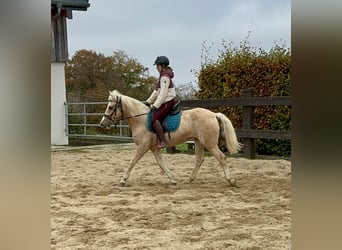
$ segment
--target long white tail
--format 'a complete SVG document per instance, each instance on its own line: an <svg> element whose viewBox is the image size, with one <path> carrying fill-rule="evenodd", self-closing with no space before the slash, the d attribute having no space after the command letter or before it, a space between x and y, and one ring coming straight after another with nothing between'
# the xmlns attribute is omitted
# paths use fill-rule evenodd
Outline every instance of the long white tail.
<svg viewBox="0 0 342 250"><path fill-rule="evenodd" d="M238 142L234 127L228 117L221 113L216 113L216 117L218 118L220 125L221 128L223 128L226 145L228 149L231 154L236 154L241 149L243 145L242 144Z"/></svg>

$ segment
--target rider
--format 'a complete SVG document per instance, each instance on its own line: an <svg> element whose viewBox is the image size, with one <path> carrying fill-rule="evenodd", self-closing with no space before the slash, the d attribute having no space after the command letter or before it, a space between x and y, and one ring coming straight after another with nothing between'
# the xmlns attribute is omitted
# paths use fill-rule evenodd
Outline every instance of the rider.
<svg viewBox="0 0 342 250"><path fill-rule="evenodd" d="M158 56L154 63L160 75L154 90L149 98L144 102L150 106L153 113L152 118L152 124L156 132L159 139L158 143L158 147L162 148L166 147L166 142L161 122L168 114L172 108L174 104L174 99L176 96L175 86L172 80L174 76L173 69L169 65L169 59L165 56Z"/></svg>

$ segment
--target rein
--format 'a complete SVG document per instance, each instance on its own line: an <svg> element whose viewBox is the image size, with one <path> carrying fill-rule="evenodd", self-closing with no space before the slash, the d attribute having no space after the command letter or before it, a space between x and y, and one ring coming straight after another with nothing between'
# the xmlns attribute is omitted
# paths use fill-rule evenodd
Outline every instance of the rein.
<svg viewBox="0 0 342 250"><path fill-rule="evenodd" d="M111 122L116 123L117 121L121 121L127 119L138 117L141 116L146 115L150 112L135 115L131 116L124 117L124 114L122 106L121 96L117 96L117 98L115 106L111 114L110 115L104 114L103 116L111 121ZM121 118L120 116L119 120L113 120L112 117L115 116L118 109L120 110Z"/></svg>
<svg viewBox="0 0 342 250"><path fill-rule="evenodd" d="M125 120L126 119L138 117L140 116L147 115L149 112L145 113L139 114L133 116L123 117L119 120Z"/></svg>

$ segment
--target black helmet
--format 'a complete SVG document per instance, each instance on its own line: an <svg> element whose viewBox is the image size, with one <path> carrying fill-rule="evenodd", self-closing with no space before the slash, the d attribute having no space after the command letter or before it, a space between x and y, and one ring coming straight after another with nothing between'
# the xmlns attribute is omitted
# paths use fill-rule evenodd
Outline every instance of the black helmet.
<svg viewBox="0 0 342 250"><path fill-rule="evenodd" d="M155 65L164 65L168 66L169 64L169 59L165 56L158 56L155 61L154 64Z"/></svg>

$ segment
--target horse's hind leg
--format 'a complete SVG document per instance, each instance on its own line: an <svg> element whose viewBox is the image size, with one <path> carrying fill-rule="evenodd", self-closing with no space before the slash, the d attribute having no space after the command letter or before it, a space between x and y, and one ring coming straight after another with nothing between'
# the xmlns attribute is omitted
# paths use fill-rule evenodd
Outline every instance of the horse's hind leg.
<svg viewBox="0 0 342 250"><path fill-rule="evenodd" d="M196 160L195 167L189 179L189 182L191 182L195 179L198 174L200 167L202 164L204 160L204 146L197 140L195 140L195 150Z"/></svg>
<svg viewBox="0 0 342 250"><path fill-rule="evenodd" d="M166 174L170 179L172 184L176 184L176 181L173 176L170 170L166 167L162 158L162 156L160 152L160 150L152 150L152 151L157 162L160 167Z"/></svg>
<svg viewBox="0 0 342 250"><path fill-rule="evenodd" d="M130 164L124 175L121 179L120 181L120 185L123 186L126 184L127 179L128 179L133 168L136 164L148 150L149 148L147 147L138 145L138 147L137 147L133 157L131 161L130 160Z"/></svg>
<svg viewBox="0 0 342 250"><path fill-rule="evenodd" d="M220 150L217 145L216 147L208 148L208 149L213 156L218 160L220 164L223 169L225 176L227 180L231 186L236 186L236 179L234 179L230 178L229 167L227 162L226 157Z"/></svg>

